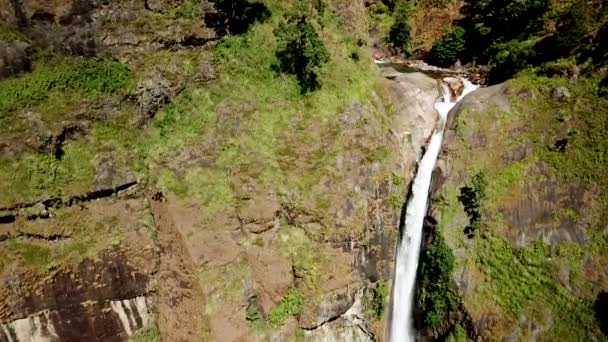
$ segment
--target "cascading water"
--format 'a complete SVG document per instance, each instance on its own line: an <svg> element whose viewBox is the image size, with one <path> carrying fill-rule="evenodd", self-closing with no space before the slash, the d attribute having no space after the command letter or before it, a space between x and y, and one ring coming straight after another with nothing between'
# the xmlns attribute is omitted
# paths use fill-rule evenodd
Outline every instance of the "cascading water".
<svg viewBox="0 0 608 342"><path fill-rule="evenodd" d="M433 135L427 149L419 165L412 188L412 194L407 204L404 233L401 240L397 254L393 290L393 297L389 342L406 342L414 340L413 316L412 318L415 282L422 237L423 221L427 211L428 197L431 177L440 149L443 137L443 130L449 110L466 95L478 87L467 80L463 80L465 89L455 102L451 101L450 93L448 87L442 83L443 99L437 102L435 106L440 115L440 123Z"/></svg>

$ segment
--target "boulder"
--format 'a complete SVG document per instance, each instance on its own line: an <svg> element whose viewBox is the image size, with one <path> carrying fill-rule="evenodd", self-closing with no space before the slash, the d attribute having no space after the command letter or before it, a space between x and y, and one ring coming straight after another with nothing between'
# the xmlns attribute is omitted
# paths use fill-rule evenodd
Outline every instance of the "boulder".
<svg viewBox="0 0 608 342"><path fill-rule="evenodd" d="M0 79L12 76L22 72L29 71L31 67L31 49L29 44L21 41L5 42L0 40Z"/></svg>
<svg viewBox="0 0 608 342"><path fill-rule="evenodd" d="M137 101L139 108L139 116L137 122L139 126L145 125L148 121L152 119L156 113L163 105L169 101L173 94L172 85L163 75L158 72L155 72L150 75L139 82L136 92Z"/></svg>
<svg viewBox="0 0 608 342"><path fill-rule="evenodd" d="M563 87L559 87L552 89L551 94L551 96L555 99L561 100L565 100L571 97L569 90L565 87L561 86Z"/></svg>
<svg viewBox="0 0 608 342"><path fill-rule="evenodd" d="M464 83L462 79L461 78L451 77L446 77L444 78L443 79L443 83L447 85L449 90L450 90L451 101L456 101L457 99L462 93L464 89Z"/></svg>

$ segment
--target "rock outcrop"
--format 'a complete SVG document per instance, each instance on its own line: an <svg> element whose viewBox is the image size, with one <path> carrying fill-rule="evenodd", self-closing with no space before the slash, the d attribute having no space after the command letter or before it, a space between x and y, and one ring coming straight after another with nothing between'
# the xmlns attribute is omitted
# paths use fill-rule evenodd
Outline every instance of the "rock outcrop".
<svg viewBox="0 0 608 342"><path fill-rule="evenodd" d="M608 283L608 278L604 276L608 258L605 249L598 247L606 242L606 217L602 209L606 201L600 189L605 182L600 160L591 158L593 179L582 177L575 163L586 163L598 150L589 149L589 139L600 138L593 133L597 124L605 124L604 117L590 123L587 110L602 111L602 100L574 86L550 89L539 80L515 80L478 90L464 98L450 113L443 148L436 172L430 212L439 224L428 229L428 234L443 237L456 259L452 276L463 305L444 317L444 321L426 332L433 335L450 333L448 327L458 324L470 338L487 339L499 338L533 340L542 339L591 340L603 338L591 304ZM582 111L577 104L583 102L589 107ZM579 98L573 101L570 92L578 94Z"/></svg>

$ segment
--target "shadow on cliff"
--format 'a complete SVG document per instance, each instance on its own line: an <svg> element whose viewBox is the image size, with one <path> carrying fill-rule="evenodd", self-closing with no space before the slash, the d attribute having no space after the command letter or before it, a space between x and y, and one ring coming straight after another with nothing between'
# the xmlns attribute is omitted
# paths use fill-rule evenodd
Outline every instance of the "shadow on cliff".
<svg viewBox="0 0 608 342"><path fill-rule="evenodd" d="M251 2L244 0L217 0L215 3L216 13L207 13L205 16L205 25L214 29L219 36L223 36L227 34L241 34L247 32L250 26L257 22L263 22L272 16L269 10L263 3L255 2Z"/></svg>

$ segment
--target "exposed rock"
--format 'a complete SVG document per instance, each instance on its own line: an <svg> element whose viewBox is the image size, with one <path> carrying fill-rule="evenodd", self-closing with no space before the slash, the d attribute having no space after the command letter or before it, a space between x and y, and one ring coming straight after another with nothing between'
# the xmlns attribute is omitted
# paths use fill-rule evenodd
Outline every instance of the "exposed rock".
<svg viewBox="0 0 608 342"><path fill-rule="evenodd" d="M361 119L363 112L363 106L358 102L354 102L340 117L342 124L348 127L353 127Z"/></svg>
<svg viewBox="0 0 608 342"><path fill-rule="evenodd" d="M139 111L138 124L141 126L145 125L149 120L153 118L156 113L172 96L172 84L158 72L154 72L138 84L136 92L137 100L139 107Z"/></svg>
<svg viewBox="0 0 608 342"><path fill-rule="evenodd" d="M365 322L362 301L362 290L355 295L355 301L349 309L338 317L329 321L325 322L321 325L312 329L307 329L304 331L305 341L311 341L332 342L336 341L355 342L370 342L379 340L370 331Z"/></svg>
<svg viewBox="0 0 608 342"><path fill-rule="evenodd" d="M112 189L125 184L136 182L136 177L132 173L127 170L120 170L110 156L99 156L97 159L95 181L95 185L94 189L97 191L107 189Z"/></svg>
<svg viewBox="0 0 608 342"><path fill-rule="evenodd" d="M34 340L44 327L60 341L102 340L119 341L124 339L134 331L151 323L151 302L146 298L148 275L133 269L126 264L123 255L109 255L97 262L87 260L75 269L57 274L47 281L43 282L36 288L30 288L36 282L26 276L15 274L12 279L7 281L0 291L2 298L0 302L0 319L4 329L0 330L0 340L7 340L26 341Z"/></svg>
<svg viewBox="0 0 608 342"><path fill-rule="evenodd" d="M212 61L207 60L203 60L199 65L197 74L195 77L197 81L204 82L208 82L216 79L217 76L215 66Z"/></svg>
<svg viewBox="0 0 608 342"><path fill-rule="evenodd" d="M565 87L556 87L558 88L554 88L551 92L551 96L556 99L560 100L564 100L567 99L571 97L569 90Z"/></svg>
<svg viewBox="0 0 608 342"><path fill-rule="evenodd" d="M456 100L462 93L464 89L464 83L462 79L461 78L451 77L446 77L442 79L448 87L450 91L451 97L451 101L456 101Z"/></svg>
<svg viewBox="0 0 608 342"><path fill-rule="evenodd" d="M407 73L399 75L396 79L393 88L395 96L398 100L397 113L393 130L401 147L402 157L405 164L405 169L411 168L415 159L411 158L418 156L421 152L420 148L425 145L427 139L431 134L437 121L438 115L435 109L435 103L440 95L439 86L437 81L421 73Z"/></svg>
<svg viewBox="0 0 608 342"><path fill-rule="evenodd" d="M324 294L319 304L314 306L312 310L306 307L299 320L301 328L309 330L313 329L346 313L348 309L352 307L355 302L355 297L356 291L350 286L345 288L339 289L333 292Z"/></svg>
<svg viewBox="0 0 608 342"><path fill-rule="evenodd" d="M262 195L257 194L247 199L243 205L238 208L237 213L240 222L241 228L244 231L258 234L274 228L278 228L280 224L281 207L276 197L274 194Z"/></svg>
<svg viewBox="0 0 608 342"><path fill-rule="evenodd" d="M29 71L31 67L31 50L29 44L21 41L6 42L0 41L0 79L12 76L22 72Z"/></svg>

